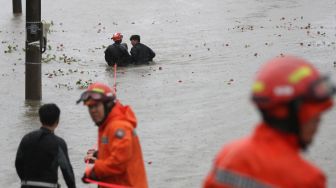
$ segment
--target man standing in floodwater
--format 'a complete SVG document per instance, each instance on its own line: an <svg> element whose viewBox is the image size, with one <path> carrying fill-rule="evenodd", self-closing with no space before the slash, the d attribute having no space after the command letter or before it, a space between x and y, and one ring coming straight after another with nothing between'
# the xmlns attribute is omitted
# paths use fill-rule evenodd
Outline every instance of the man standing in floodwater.
<svg viewBox="0 0 336 188"><path fill-rule="evenodd" d="M118 32L113 34L113 35L111 39L115 42L111 45L109 45L105 51L105 59L107 63L110 66L114 66L116 63L117 65L118 66L127 66L130 62L131 58L129 53L128 52L128 48L126 43L122 43L123 35L120 33Z"/></svg>
<svg viewBox="0 0 336 188"><path fill-rule="evenodd" d="M132 62L136 65L145 64L149 64L150 60L151 62L155 56L155 54L152 49L145 45L141 43L140 42L140 36L138 35L132 35L130 38L131 43L133 47L132 47L130 52L131 54Z"/></svg>
<svg viewBox="0 0 336 188"><path fill-rule="evenodd" d="M95 164L92 168L87 168L82 179L84 183L88 183L90 179L98 182L131 187L136 188L147 188L148 186L143 157L139 138L136 132L137 122L135 115L131 107L122 105L117 99L111 88L102 83L97 82L92 84L88 87L87 91L83 92L77 103L82 101L88 108L89 113L93 121L98 127L98 151L90 150L88 152L85 161ZM103 188L106 186L100 186Z"/></svg>
<svg viewBox="0 0 336 188"><path fill-rule="evenodd" d="M39 115L42 126L40 129L29 133L23 137L18 149L15 162L17 173L21 180L21 188L56 188L60 187L58 183L58 167L60 167L66 183L69 188L76 188L73 170L68 155L67 144L63 139L55 135L54 132L57 127L59 122L60 110L55 104L45 104L39 108Z"/></svg>
<svg viewBox="0 0 336 188"><path fill-rule="evenodd" d="M215 160L213 167L204 183L204 188L219 188L234 187L239 188L258 187L262 188L271 187L301 187L322 188L326 187L326 177L318 168L311 164L300 156L300 150L306 150L313 140L319 126L322 114L333 106L333 99L332 97L335 93L335 86L331 84L326 76L321 75L315 67L307 61L296 57L281 57L272 60L264 65L257 74L256 79L252 88L252 100L262 115L262 120L250 136L227 145L220 151Z"/></svg>

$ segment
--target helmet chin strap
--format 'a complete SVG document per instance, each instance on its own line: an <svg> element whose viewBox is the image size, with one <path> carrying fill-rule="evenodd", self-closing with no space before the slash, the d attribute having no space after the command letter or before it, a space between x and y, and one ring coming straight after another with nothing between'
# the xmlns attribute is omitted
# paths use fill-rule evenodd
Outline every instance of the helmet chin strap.
<svg viewBox="0 0 336 188"><path fill-rule="evenodd" d="M300 135L300 122L298 114L300 106L302 102L302 100L298 99L296 99L287 104L288 108L287 108L289 112L287 117L285 118L279 118L272 116L268 113L268 110L262 109L260 111L262 115L263 119L269 126L282 132L289 133L291 133L297 136L299 145L302 150L306 150L308 144L303 141Z"/></svg>

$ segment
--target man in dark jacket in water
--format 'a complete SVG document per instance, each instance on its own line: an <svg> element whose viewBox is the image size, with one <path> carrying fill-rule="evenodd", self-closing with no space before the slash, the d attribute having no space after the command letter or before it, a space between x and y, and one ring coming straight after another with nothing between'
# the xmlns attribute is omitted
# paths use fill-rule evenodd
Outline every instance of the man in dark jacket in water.
<svg viewBox="0 0 336 188"><path fill-rule="evenodd" d="M145 45L141 43L140 42L140 36L138 35L132 35L130 38L131 43L133 47L132 48L130 54L131 52L132 61L135 65L144 64L149 64L149 61L152 61L155 56L155 54L152 49Z"/></svg>
<svg viewBox="0 0 336 188"><path fill-rule="evenodd" d="M25 135L21 141L16 156L15 165L17 173L21 180L21 188L56 188L60 187L58 183L58 167L60 167L66 183L69 188L76 188L75 179L72 167L68 156L68 152L66 142L61 138L55 135L54 131L58 125L60 113L60 109L54 104L46 104L40 107L39 112L40 120L42 124L41 128Z"/></svg>
<svg viewBox="0 0 336 188"><path fill-rule="evenodd" d="M110 66L114 66L114 64L117 64L119 66L127 66L130 62L130 55L128 52L128 48L126 43L122 43L122 41L123 35L120 33L118 32L114 34L113 35L111 39L115 42L111 45L109 45L105 51L105 59L108 65Z"/></svg>

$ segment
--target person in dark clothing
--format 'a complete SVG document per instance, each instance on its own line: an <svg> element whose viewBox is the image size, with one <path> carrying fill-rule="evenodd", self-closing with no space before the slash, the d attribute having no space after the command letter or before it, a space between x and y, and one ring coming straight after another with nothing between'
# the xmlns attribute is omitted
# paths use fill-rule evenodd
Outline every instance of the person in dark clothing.
<svg viewBox="0 0 336 188"><path fill-rule="evenodd" d="M130 55L128 52L128 48L126 43L122 43L122 41L123 35L120 33L115 33L111 39L115 42L111 45L109 45L105 51L105 59L108 65L110 66L114 66L114 64L117 64L119 66L127 66L130 62Z"/></svg>
<svg viewBox="0 0 336 188"><path fill-rule="evenodd" d="M68 155L67 144L63 139L55 135L54 131L58 125L60 113L60 109L54 104L45 104L39 108L39 116L42 124L41 128L25 135L22 139L18 148L15 163L16 170L18 175L21 180L21 188L57 188L61 186L58 183L58 167L60 167L66 183L69 188L76 188L75 179L72 167Z"/></svg>
<svg viewBox="0 0 336 188"><path fill-rule="evenodd" d="M131 54L132 62L137 65L142 64L149 64L150 60L151 62L155 56L155 54L153 50L147 46L141 43L140 42L140 36L138 35L132 35L130 38L131 43L133 47L131 49Z"/></svg>

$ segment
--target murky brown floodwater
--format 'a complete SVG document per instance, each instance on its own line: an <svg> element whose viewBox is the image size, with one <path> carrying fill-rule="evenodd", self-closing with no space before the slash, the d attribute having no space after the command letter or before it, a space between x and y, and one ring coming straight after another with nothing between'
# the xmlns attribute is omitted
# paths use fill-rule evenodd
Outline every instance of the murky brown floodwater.
<svg viewBox="0 0 336 188"><path fill-rule="evenodd" d="M246 135L258 121L258 116L248 99L251 79L258 68L264 61L272 57L288 53L295 54L311 60L323 72L334 74L336 28L335 1L293 0L278 1L248 0L164 0L120 1L116 5L116 1L44 0L42 4L42 19L54 22L48 37L50 48L43 56L50 60L55 54L55 59L43 64L43 99L41 103L54 102L60 106L62 111L60 125L56 132L67 141L70 155L76 176L78 187L89 187L81 183L80 178L84 169L83 157L87 149L94 145L96 138L96 128L91 121L87 111L82 105L74 105L82 90L75 83L80 80L103 81L113 85L113 73L105 64L103 54L104 48L112 41L108 40L113 32L119 31L124 34L126 42L130 45L128 38L132 34L141 34L142 42L153 48L157 54L156 63L150 66L130 67L118 70L118 97L126 104L130 104L136 112L139 122L139 129L150 186L154 188L177 187L199 187L211 165L211 161L222 145L233 139ZM22 136L26 133L39 127L39 122L36 112L40 103L24 101L24 63L25 15L13 18L11 3L7 0L0 0L2 7L0 14L0 78L1 126L0 141L2 148L2 160L0 160L0 187L19 187L19 180L14 169L14 161L17 147ZM329 188L336 184L336 154L335 150L336 114L334 109L326 115L314 145L306 156L325 171L328 177ZM17 48L5 53L10 49L9 45ZM67 56L68 60L64 63L63 56ZM304 29L310 23L312 28Z"/></svg>

